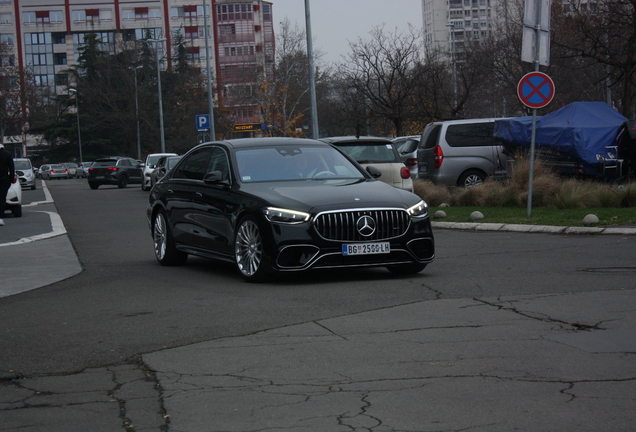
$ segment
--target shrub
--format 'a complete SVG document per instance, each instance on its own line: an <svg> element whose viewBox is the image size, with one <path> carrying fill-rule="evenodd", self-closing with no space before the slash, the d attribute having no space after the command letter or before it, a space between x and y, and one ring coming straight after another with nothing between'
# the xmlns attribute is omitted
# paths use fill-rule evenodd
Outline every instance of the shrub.
<svg viewBox="0 0 636 432"><path fill-rule="evenodd" d="M431 183L433 182L417 179L413 181L414 192L427 202L428 205L433 206L438 206L443 203L451 203L451 192L447 187Z"/></svg>
<svg viewBox="0 0 636 432"><path fill-rule="evenodd" d="M547 199L548 204L560 209L584 208L589 206L590 203L593 202L593 193L589 183L575 180L577 179L568 179L560 183L560 187Z"/></svg>
<svg viewBox="0 0 636 432"><path fill-rule="evenodd" d="M616 189L617 194L619 198L618 200L620 207L632 207L636 206L636 182L632 182L621 186Z"/></svg>

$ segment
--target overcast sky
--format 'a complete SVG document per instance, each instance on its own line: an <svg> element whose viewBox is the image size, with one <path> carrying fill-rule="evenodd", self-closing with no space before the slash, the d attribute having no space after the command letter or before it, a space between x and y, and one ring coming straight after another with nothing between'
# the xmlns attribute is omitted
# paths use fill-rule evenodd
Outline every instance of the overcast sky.
<svg viewBox="0 0 636 432"><path fill-rule="evenodd" d="M349 51L349 41L356 42L358 38L370 39L369 31L378 26L385 25L385 31L394 31L396 27L401 31L407 31L409 23L418 28L422 27L422 13L421 0L310 0L311 26L314 44L314 50L319 49L325 53L324 61L328 63L338 62L342 60L341 55L346 55ZM305 0L272 0L276 36L279 32L280 23L286 16L291 22L293 26L296 22L301 29L305 29Z"/></svg>

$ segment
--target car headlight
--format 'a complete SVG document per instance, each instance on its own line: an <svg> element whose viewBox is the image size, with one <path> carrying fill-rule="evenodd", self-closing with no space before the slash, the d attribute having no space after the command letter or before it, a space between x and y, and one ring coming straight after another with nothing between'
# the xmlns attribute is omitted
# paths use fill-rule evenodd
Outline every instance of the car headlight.
<svg viewBox="0 0 636 432"><path fill-rule="evenodd" d="M310 219L311 215L308 213L293 210L276 208L272 207L268 207L263 210L263 212L268 221L276 223L285 223L292 224L306 222Z"/></svg>
<svg viewBox="0 0 636 432"><path fill-rule="evenodd" d="M413 217L420 218L424 217L428 215L428 207L425 201L422 200L415 205L407 209L407 213L411 216Z"/></svg>

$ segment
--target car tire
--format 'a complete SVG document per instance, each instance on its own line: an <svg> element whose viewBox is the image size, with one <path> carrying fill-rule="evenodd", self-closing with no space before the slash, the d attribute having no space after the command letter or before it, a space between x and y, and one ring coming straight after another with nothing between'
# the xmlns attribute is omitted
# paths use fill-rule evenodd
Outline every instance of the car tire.
<svg viewBox="0 0 636 432"><path fill-rule="evenodd" d="M481 184L485 181L487 177L483 171L473 169L467 171L461 175L458 182L458 186L466 188L469 188L477 186Z"/></svg>
<svg viewBox="0 0 636 432"><path fill-rule="evenodd" d="M407 264L398 264L387 266L387 268L390 272L395 274L410 275L415 274L420 272L426 268L427 264L415 263L411 263Z"/></svg>
<svg viewBox="0 0 636 432"><path fill-rule="evenodd" d="M22 209L21 205L16 205L18 206L13 206L11 210L14 217L21 217L22 215Z"/></svg>
<svg viewBox="0 0 636 432"><path fill-rule="evenodd" d="M269 277L270 269L267 258L264 252L264 245L260 230L253 218L246 217L241 220L237 226L235 237L234 246L235 263L242 277L248 282L261 282Z"/></svg>
<svg viewBox="0 0 636 432"><path fill-rule="evenodd" d="M119 180L117 185L119 189L120 188L126 188L128 184L128 178L126 175L122 175Z"/></svg>
<svg viewBox="0 0 636 432"><path fill-rule="evenodd" d="M149 188L147 188L145 182L145 181L143 178L141 184L141 190L143 191L147 191L151 189Z"/></svg>
<svg viewBox="0 0 636 432"><path fill-rule="evenodd" d="M98 189L99 185L98 183L90 182L88 182L90 188L94 190L97 189Z"/></svg>
<svg viewBox="0 0 636 432"><path fill-rule="evenodd" d="M185 263L188 257L187 253L177 250L170 229L166 213L162 210L158 210L155 215L152 229L153 245L156 258L161 266L172 266L181 265Z"/></svg>

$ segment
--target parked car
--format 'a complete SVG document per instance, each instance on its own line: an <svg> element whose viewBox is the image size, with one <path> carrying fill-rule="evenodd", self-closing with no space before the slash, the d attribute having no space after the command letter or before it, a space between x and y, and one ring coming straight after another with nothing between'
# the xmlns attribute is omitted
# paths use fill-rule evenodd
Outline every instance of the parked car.
<svg viewBox="0 0 636 432"><path fill-rule="evenodd" d="M148 155L145 162L143 172L143 179L141 183L141 189L145 191L150 190L151 186L151 174L160 158L164 156L177 156L177 153L154 153Z"/></svg>
<svg viewBox="0 0 636 432"><path fill-rule="evenodd" d="M33 167L30 160L27 158L14 158L14 164L17 176L19 181L22 188L29 188L32 190L36 190L36 176L34 173Z"/></svg>
<svg viewBox="0 0 636 432"><path fill-rule="evenodd" d="M88 183L91 189L96 189L101 185L116 185L120 188L125 188L129 183L134 184L139 184L142 180L142 166L134 159L127 157L116 156L112 157L96 159L88 171Z"/></svg>
<svg viewBox="0 0 636 432"><path fill-rule="evenodd" d="M47 165L45 170L42 173L42 179L46 180L55 179L63 179L61 178L68 179L69 177L69 172L67 167L63 164L54 164L50 165Z"/></svg>
<svg viewBox="0 0 636 432"><path fill-rule="evenodd" d="M337 148L321 141L293 138L253 138L204 143L193 148L151 189L147 213L156 258L161 265L182 265L191 254L234 263L244 279L250 282L261 281L272 272L296 272L310 269L383 266L396 273L408 274L422 271L434 258L434 242L427 206L419 196L375 180L370 173ZM317 171L308 171L307 161L321 163Z"/></svg>
<svg viewBox="0 0 636 432"><path fill-rule="evenodd" d="M63 164L67 167L69 174L69 178L77 178L78 176L78 165L77 163L69 162L64 162Z"/></svg>
<svg viewBox="0 0 636 432"><path fill-rule="evenodd" d="M41 179L44 179L44 172L50 169L50 165L48 164L43 164L45 165L41 165L38 170L37 177Z"/></svg>
<svg viewBox="0 0 636 432"><path fill-rule="evenodd" d="M365 168L369 166L373 166L379 170L381 174L377 179L393 186L413 192L413 184L410 171L401 160L396 147L390 139L377 137L358 137L349 136L345 137L333 137L320 139L323 141L337 146Z"/></svg>
<svg viewBox="0 0 636 432"><path fill-rule="evenodd" d="M86 178L88 175L88 169L92 166L93 162L91 161L87 162L85 161L81 163L78 169L79 170L81 170L81 177Z"/></svg>
<svg viewBox="0 0 636 432"><path fill-rule="evenodd" d="M417 156L417 152L421 137L421 135L415 135L411 136L397 137L392 140L396 147L397 147L400 158L410 171L412 179L416 179L418 170Z"/></svg>
<svg viewBox="0 0 636 432"><path fill-rule="evenodd" d="M509 157L503 146L496 143L493 136L495 118L443 121L429 124L424 129L418 153L418 178L430 180L434 183L449 186L471 187L481 184L487 178L501 179L506 177Z"/></svg>
<svg viewBox="0 0 636 432"><path fill-rule="evenodd" d="M16 173L13 180L7 193L5 211L11 211L14 217L22 217L22 210L21 206L22 200L22 189ZM4 215L0 215L0 219L3 218Z"/></svg>
<svg viewBox="0 0 636 432"><path fill-rule="evenodd" d="M164 177L169 170L172 169L181 158L181 156L162 156L157 163L154 170L151 173L151 183L150 187L152 188L160 179Z"/></svg>

